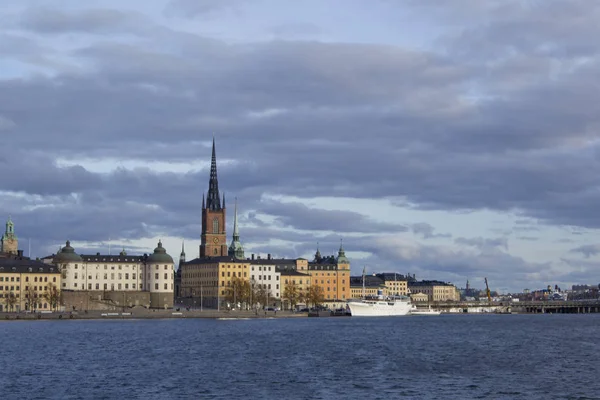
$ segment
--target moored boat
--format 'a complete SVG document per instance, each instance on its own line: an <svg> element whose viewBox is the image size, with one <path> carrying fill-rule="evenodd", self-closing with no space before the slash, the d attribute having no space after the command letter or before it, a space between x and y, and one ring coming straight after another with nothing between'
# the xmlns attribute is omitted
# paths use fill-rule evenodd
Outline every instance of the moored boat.
<svg viewBox="0 0 600 400"><path fill-rule="evenodd" d="M433 310L430 305L428 309L420 309L415 306L413 306L410 311L411 316L412 315L425 316L434 316L439 315L442 313L439 311Z"/></svg>

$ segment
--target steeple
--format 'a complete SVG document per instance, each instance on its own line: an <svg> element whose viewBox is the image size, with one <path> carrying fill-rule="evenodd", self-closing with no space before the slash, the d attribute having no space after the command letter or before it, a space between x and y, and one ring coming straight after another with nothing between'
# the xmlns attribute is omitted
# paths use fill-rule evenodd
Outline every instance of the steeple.
<svg viewBox="0 0 600 400"><path fill-rule="evenodd" d="M202 197L202 209L205 209L205 197L203 192Z"/></svg>
<svg viewBox="0 0 600 400"><path fill-rule="evenodd" d="M228 255L233 257L237 259L243 259L245 258L244 254L244 250L240 240L237 218L237 198L235 198L234 216L234 220L233 235L232 241L228 251Z"/></svg>
<svg viewBox="0 0 600 400"><path fill-rule="evenodd" d="M178 265L180 265L186 261L186 256L184 248L184 242L182 239L182 247L180 255L180 260L179 258L180 264Z"/></svg>
<svg viewBox="0 0 600 400"><path fill-rule="evenodd" d="M343 263L349 264L349 261L346 256L345 253L343 246L343 239L340 239L340 247L338 253L337 262L338 264Z"/></svg>
<svg viewBox="0 0 600 400"><path fill-rule="evenodd" d="M18 242L17 237L14 231L14 225L12 221L10 215L6 223L6 227L5 232L2 236L1 241L1 252L6 253L13 254L17 254L18 250Z"/></svg>
<svg viewBox="0 0 600 400"><path fill-rule="evenodd" d="M216 157L215 140L213 136L211 167L209 185L209 189L206 201L206 208L210 210L221 210L221 204L218 186L217 170Z"/></svg>
<svg viewBox="0 0 600 400"><path fill-rule="evenodd" d="M320 261L321 263L322 257L319 248L319 242L317 242L317 249L315 255L315 262L319 263Z"/></svg>

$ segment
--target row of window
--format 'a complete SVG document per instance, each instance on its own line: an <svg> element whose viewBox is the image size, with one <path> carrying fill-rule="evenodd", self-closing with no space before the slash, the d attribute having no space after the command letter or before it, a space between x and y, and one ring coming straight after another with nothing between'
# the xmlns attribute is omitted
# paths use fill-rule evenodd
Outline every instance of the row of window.
<svg viewBox="0 0 600 400"><path fill-rule="evenodd" d="M130 284L126 283L124 284L120 283L116 284L116 288L114 283L110 285L110 290L123 290L123 286L125 290L131 289L136 289L136 283ZM87 290L94 290L93 287L97 290L101 290L99 282L94 285L92 283L88 283ZM107 283L103 283L103 290L109 290L109 287ZM155 282L155 290L159 290L159 284ZM168 290L168 284L164 282L164 290ZM82 290L85 290L85 285L83 284L80 286ZM76 281L73 285L74 288L78 288ZM63 288L66 288L66 283L63 283ZM171 290L173 290L173 284L171 284ZM142 289L142 285L140 285L139 289ZM149 291L149 286L147 288Z"/></svg>
<svg viewBox="0 0 600 400"><path fill-rule="evenodd" d="M164 270L168 270L169 268L169 266L168 265L164 265ZM131 265L132 269L133 268L139 267L139 265ZM78 264L74 264L74 269L78 269ZM108 269L108 265L105 264L104 267L105 271L106 270ZM118 264L118 269L121 270L123 266ZM111 270L114 270L116 266L112 265L111 265ZM159 269L159 265L157 264L155 267L156 271L157 270ZM64 264L63 267L66 268L68 264ZM99 265L96 265L96 269L99 269ZM130 266L128 265L126 265L123 267L127 268ZM84 269L84 265L81 265L82 269Z"/></svg>
<svg viewBox="0 0 600 400"><path fill-rule="evenodd" d="M119 280L123 279L123 275L124 274L118 273L117 276ZM130 276L129 273L125 273L124 276L125 276L125 280L128 280ZM115 279L115 275L116 274L112 273L110 275L110 279L113 280ZM131 275L131 279L134 280L136 279L136 275L137 274L133 273ZM164 279L169 279L169 275L168 273L164 273ZM78 279L79 277L78 273L74 273L74 279ZM104 280L108 279L108 273L104 273ZM159 273L155 273L155 279L158 280L159 278ZM67 275L63 271L63 279L67 279ZM89 274L88 279L88 280L92 280L94 276L90 275ZM95 279L99 279L98 274L96 274ZM86 277L83 275L81 275L81 279L83 279ZM173 273L171 273L171 279L173 279ZM148 279L150 279L150 274L148 274Z"/></svg>

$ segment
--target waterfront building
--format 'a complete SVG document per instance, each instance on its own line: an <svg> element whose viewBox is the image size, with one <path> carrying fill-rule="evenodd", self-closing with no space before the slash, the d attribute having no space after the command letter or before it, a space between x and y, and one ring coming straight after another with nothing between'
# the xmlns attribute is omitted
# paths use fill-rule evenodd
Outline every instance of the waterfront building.
<svg viewBox="0 0 600 400"><path fill-rule="evenodd" d="M48 265L38 260L33 260L22 256L22 251L18 250L16 255L7 256L0 258L0 311L12 311L16 312L25 310L32 311L47 311L58 308L60 301L61 275L57 267L53 265Z"/></svg>
<svg viewBox="0 0 600 400"><path fill-rule="evenodd" d="M322 257L318 247L313 261L308 263L308 273L311 278L311 285L318 286L322 288L325 301L344 301L351 298L350 287L350 260L346 257L342 242L341 242L337 257L334 256Z"/></svg>
<svg viewBox="0 0 600 400"><path fill-rule="evenodd" d="M422 293L428 295L428 301L460 301L460 291L453 285L448 283L432 280L427 280L423 281L408 281L408 288L411 294Z"/></svg>
<svg viewBox="0 0 600 400"><path fill-rule="evenodd" d="M234 277L248 283L252 289L259 287L266 291L266 300L262 304L279 301L283 294L285 283L281 282L286 276L287 282L297 282L298 289L303 295L307 294L313 280L322 288L324 301L344 300L350 298L350 263L341 244L337 257L332 256L323 258L318 251L314 261L310 263L303 258L295 259L272 258L269 253L266 258L253 256L246 259L240 237L237 215L237 198L235 202L235 208L232 239L230 245L226 246L226 232L225 228L226 216L225 197L220 195L217 168L215 141L213 137L210 175L208 193L202 197L202 217L201 240L199 251L199 257L189 261L180 261L180 286L176 291L177 301L188 306L221 308L224 304L226 296L230 300L230 294L235 287Z"/></svg>
<svg viewBox="0 0 600 400"><path fill-rule="evenodd" d="M103 255L99 253L92 255L78 255L68 240L56 255L44 258L46 262L57 266L60 271L62 278L61 289L65 292L144 292L149 294L147 305L137 299L136 303L153 308L171 308L173 304L174 278L174 263L172 257L168 255L160 240L152 255L145 254L141 256L128 255L124 249L117 255ZM136 297L129 294L129 300ZM112 299L120 297L111 296Z"/></svg>
<svg viewBox="0 0 600 400"><path fill-rule="evenodd" d="M380 290L385 295L387 295L387 289L384 280L378 276L374 275L365 275L364 280L364 296L369 297L376 296ZM350 288L351 298L355 299L359 299L363 297L363 276L352 276L350 279Z"/></svg>
<svg viewBox="0 0 600 400"><path fill-rule="evenodd" d="M0 242L1 248L1 253L6 254L16 255L18 250L18 240L14 230L14 224L9 216L6 223L5 230L4 234L3 234Z"/></svg>
<svg viewBox="0 0 600 400"><path fill-rule="evenodd" d="M383 282L386 289L386 293L389 295L395 295L408 296L408 279L404 276L400 274L394 273L379 273L375 275L380 278Z"/></svg>

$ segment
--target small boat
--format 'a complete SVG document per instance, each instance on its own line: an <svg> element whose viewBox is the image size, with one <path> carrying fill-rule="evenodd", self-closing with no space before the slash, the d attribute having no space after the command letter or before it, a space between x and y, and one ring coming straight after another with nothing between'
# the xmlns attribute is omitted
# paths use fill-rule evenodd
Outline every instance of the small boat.
<svg viewBox="0 0 600 400"><path fill-rule="evenodd" d="M440 315L441 313L442 312L431 309L430 305L428 309L420 309L415 306L412 307L410 311L410 315L431 316Z"/></svg>

